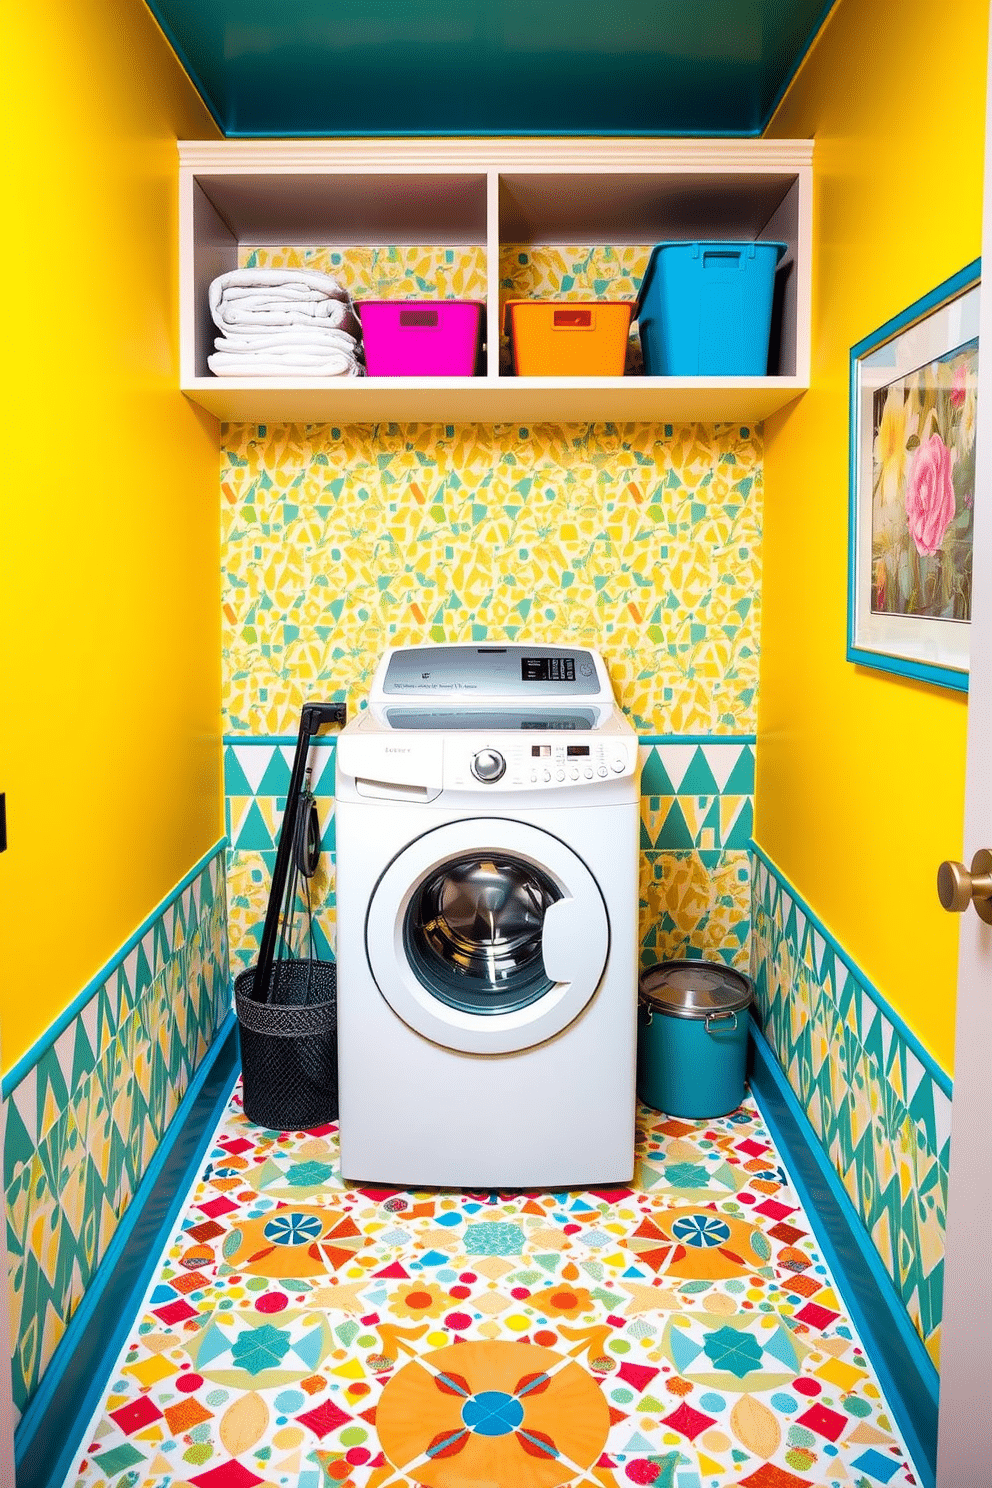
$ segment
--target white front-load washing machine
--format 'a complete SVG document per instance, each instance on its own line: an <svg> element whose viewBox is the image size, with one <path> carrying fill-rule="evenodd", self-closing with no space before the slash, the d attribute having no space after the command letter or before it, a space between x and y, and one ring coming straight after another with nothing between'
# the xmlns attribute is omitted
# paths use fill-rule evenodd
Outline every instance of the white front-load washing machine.
<svg viewBox="0 0 992 1488"><path fill-rule="evenodd" d="M633 1173L636 1042L639 777L637 737L617 706L602 658L593 650L508 643L501 646L445 645L390 649L377 667L367 707L346 724L336 749L336 836L340 1170L346 1179L402 1185L483 1188L559 1188L629 1181Z"/></svg>

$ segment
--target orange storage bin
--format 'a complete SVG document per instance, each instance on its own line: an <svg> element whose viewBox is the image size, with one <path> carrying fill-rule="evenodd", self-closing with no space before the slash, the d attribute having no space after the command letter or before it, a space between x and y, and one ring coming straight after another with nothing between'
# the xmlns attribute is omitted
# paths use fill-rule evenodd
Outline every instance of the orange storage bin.
<svg viewBox="0 0 992 1488"><path fill-rule="evenodd" d="M515 374L519 376L623 376L630 323L633 306L631 302L587 301L541 301L509 300L505 308L506 327L510 338Z"/></svg>

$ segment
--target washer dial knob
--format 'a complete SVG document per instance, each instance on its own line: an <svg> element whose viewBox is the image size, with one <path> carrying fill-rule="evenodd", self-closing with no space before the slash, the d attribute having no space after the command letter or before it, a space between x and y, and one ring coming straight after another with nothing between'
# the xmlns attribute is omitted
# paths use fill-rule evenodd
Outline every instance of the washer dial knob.
<svg viewBox="0 0 992 1488"><path fill-rule="evenodd" d="M471 763L472 774L482 783L495 783L505 774L506 764L504 757L496 749L483 749L476 753Z"/></svg>

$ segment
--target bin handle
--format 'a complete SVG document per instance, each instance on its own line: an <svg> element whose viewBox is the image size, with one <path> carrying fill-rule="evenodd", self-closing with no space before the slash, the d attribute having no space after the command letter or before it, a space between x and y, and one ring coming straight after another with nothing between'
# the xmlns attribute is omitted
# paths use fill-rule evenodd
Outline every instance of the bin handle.
<svg viewBox="0 0 992 1488"><path fill-rule="evenodd" d="M554 330L591 330L595 328L595 314L591 308L554 309L552 318Z"/></svg>
<svg viewBox="0 0 992 1488"><path fill-rule="evenodd" d="M439 311L435 309L401 309L399 313L399 323L401 327L437 327L439 322Z"/></svg>
<svg viewBox="0 0 992 1488"><path fill-rule="evenodd" d="M732 1032L737 1030L737 1016L736 1011L731 1011L711 1013L706 1016L705 1021L705 1029L708 1035L712 1033L711 1023L723 1021L727 1019L733 1019L732 1029L726 1030Z"/></svg>
<svg viewBox="0 0 992 1488"><path fill-rule="evenodd" d="M742 272L745 267L745 253L740 250L720 249L722 250L707 250L703 252L702 258L704 271L710 265L710 261L714 260L735 263ZM750 245L750 252L749 257L754 258L753 245ZM714 262L713 267L721 266Z"/></svg>

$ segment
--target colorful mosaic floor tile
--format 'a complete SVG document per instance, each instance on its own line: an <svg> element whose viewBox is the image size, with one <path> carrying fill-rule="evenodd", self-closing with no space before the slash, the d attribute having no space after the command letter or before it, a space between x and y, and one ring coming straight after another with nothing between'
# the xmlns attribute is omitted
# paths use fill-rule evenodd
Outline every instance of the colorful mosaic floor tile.
<svg viewBox="0 0 992 1488"><path fill-rule="evenodd" d="M636 1178L630 1186L554 1193L405 1191L346 1183L337 1174L336 1127L283 1135L247 1123L236 1088L67 1485L95 1488L572 1488L728 1488L901 1488L918 1482L876 1378L753 1099L729 1116L712 1122L678 1120L641 1108Z"/></svg>

